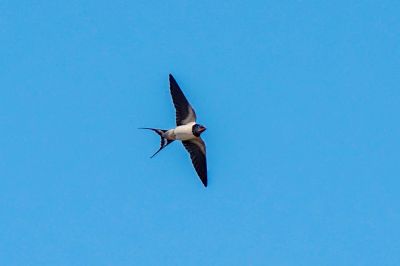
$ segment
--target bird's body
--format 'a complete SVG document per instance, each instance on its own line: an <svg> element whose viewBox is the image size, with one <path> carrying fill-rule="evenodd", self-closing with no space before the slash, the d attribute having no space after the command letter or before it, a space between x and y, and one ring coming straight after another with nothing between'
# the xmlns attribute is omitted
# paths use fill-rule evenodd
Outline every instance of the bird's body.
<svg viewBox="0 0 400 266"><path fill-rule="evenodd" d="M168 130L169 131L165 132L163 136L168 140L179 140L183 141L193 139L197 137L193 135L193 133L192 129L195 124L195 122L191 122L186 125L177 126L176 128Z"/></svg>
<svg viewBox="0 0 400 266"><path fill-rule="evenodd" d="M187 100L179 86L172 75L169 75L170 87L170 91L176 111L176 122L177 126L173 129L165 130L153 128L141 128L155 131L161 138L161 146L152 157L153 157L168 145L176 140L180 140L189 153L194 167L204 186L207 186L207 173L206 150L205 144L200 135L207 129L203 126L196 123L196 113Z"/></svg>

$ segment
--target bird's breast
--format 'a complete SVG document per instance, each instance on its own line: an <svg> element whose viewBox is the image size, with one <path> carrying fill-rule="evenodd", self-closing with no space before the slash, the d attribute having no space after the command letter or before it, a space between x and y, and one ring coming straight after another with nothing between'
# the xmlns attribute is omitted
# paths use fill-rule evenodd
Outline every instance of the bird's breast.
<svg viewBox="0 0 400 266"><path fill-rule="evenodd" d="M177 140L187 140L195 138L195 137L192 132L192 128L194 123L190 123L190 124L179 126L174 129L174 134Z"/></svg>

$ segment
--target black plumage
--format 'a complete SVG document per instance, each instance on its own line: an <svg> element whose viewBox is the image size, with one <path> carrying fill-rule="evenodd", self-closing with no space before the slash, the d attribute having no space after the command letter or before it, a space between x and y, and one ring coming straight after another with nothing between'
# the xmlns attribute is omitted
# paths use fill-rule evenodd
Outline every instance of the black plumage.
<svg viewBox="0 0 400 266"><path fill-rule="evenodd" d="M182 142L184 146L189 153L192 161L192 163L197 173L205 187L207 187L207 168L206 153L206 149L204 141L200 138L196 138L191 140L183 141Z"/></svg>
<svg viewBox="0 0 400 266"><path fill-rule="evenodd" d="M183 125L196 120L196 115L194 110L189 103L179 86L173 76L170 73L169 77L170 85L170 90L173 101L176 111L176 122L177 126Z"/></svg>

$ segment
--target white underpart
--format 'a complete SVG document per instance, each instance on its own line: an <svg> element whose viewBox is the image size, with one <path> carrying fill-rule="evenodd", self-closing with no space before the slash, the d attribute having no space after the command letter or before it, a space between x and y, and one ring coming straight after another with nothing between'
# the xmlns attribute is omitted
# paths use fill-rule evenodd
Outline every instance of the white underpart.
<svg viewBox="0 0 400 266"><path fill-rule="evenodd" d="M192 128L195 123L196 122L192 122L185 125L178 126L174 129L169 130L167 133L167 139L170 138L172 138L178 140L189 140L195 138L195 137L192 132Z"/></svg>

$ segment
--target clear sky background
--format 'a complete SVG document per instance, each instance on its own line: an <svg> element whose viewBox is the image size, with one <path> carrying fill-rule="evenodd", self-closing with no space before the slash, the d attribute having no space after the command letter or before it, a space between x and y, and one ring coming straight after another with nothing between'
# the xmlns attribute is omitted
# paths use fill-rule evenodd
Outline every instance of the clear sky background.
<svg viewBox="0 0 400 266"><path fill-rule="evenodd" d="M0 1L0 265L354 265L400 265L400 260L400 119L400 1L99 1ZM148 158L158 147L160 138L151 132L137 130L138 126L168 128L175 125L174 110L169 92L168 73L173 74L196 111L200 122L209 129L203 134L207 145L209 172L209 187L205 189L194 172L188 155L180 143L174 143L153 159Z"/></svg>

